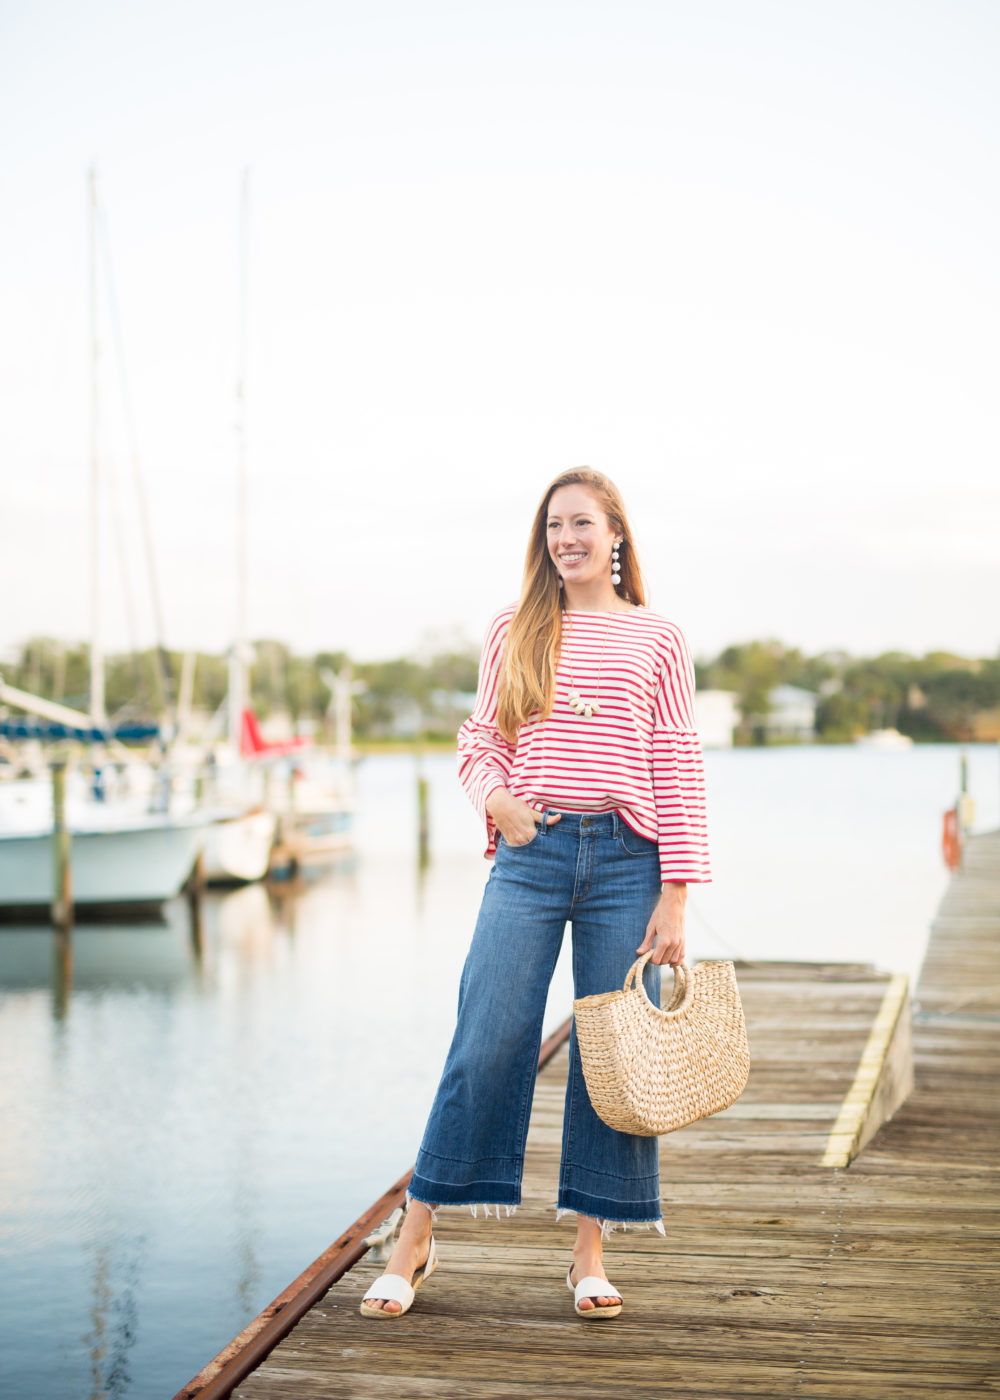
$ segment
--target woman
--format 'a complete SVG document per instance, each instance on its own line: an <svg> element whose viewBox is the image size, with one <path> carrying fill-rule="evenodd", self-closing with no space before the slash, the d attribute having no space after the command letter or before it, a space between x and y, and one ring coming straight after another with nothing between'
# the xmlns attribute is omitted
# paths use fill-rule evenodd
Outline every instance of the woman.
<svg viewBox="0 0 1000 1400"><path fill-rule="evenodd" d="M476 708L459 733L460 779L487 825L487 855L495 857L460 986L458 1024L410 1183L407 1213L386 1273L367 1292L360 1308L366 1317L397 1318L410 1308L414 1290L437 1266L431 1222L442 1203L516 1209L547 992L567 921L573 924L573 972L577 998L619 987L637 953L654 950L644 975L647 992L658 1005L660 966L683 963L686 884L710 879L705 828L702 762L693 716L694 666L679 628L645 607L644 588L622 499L610 479L583 468L560 475L547 489L532 526L520 602L495 616L483 647ZM602 1239L615 1225L652 1224L661 1232L657 1139L616 1132L599 1119L590 1105L573 1034L565 1106L557 1214L576 1213L577 1231L568 1281L578 1315L593 1320L620 1314L623 1300L603 1271Z"/></svg>

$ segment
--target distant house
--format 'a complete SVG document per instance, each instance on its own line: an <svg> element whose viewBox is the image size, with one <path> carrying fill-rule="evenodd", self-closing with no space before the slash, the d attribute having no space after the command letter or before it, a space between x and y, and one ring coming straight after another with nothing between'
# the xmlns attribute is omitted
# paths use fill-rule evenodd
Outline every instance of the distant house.
<svg viewBox="0 0 1000 1400"><path fill-rule="evenodd" d="M446 732L457 731L473 711L477 697L476 692L454 691L436 689L430 693L428 721L434 729Z"/></svg>
<svg viewBox="0 0 1000 1400"><path fill-rule="evenodd" d="M391 718L387 724L383 722L376 730L398 739L411 739L416 737L424 726L424 718L420 704L411 696L401 695L392 697L388 703L391 714Z"/></svg>
<svg viewBox="0 0 1000 1400"><path fill-rule="evenodd" d="M476 693L454 690L434 689L422 704L415 697L407 695L394 695L384 700L381 715L370 726L370 732L376 736L404 740L414 739L423 732L443 736L455 734L475 707Z"/></svg>
<svg viewBox="0 0 1000 1400"><path fill-rule="evenodd" d="M703 748L732 748L734 732L739 722L738 697L735 692L720 690L697 690L695 698L695 724Z"/></svg>
<svg viewBox="0 0 1000 1400"><path fill-rule="evenodd" d="M779 685L769 692L769 711L763 720L763 726L768 740L787 740L810 741L815 737L816 712L819 701L818 694L790 685Z"/></svg>

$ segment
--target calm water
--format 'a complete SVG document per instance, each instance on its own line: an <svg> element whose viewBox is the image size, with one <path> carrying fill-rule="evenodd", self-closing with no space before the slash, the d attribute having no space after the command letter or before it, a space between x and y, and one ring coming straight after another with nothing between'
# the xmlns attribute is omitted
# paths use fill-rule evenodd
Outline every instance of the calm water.
<svg viewBox="0 0 1000 1400"><path fill-rule="evenodd" d="M276 901L258 887L206 900L199 939L180 900L161 924L76 930L72 976L56 962L47 930L0 927L0 1393L12 1400L163 1400L179 1388L411 1163L452 1027L458 975L486 873L479 824L456 785L453 756L425 760L432 796L433 862L422 880L415 865L414 760L387 756L362 763L359 857L296 895ZM714 885L691 890L690 955L859 960L915 974L946 877L940 858L941 812L955 799L958 749L936 745L898 754L847 748L741 750L707 755ZM999 824L1000 756L995 745L967 749L979 828ZM550 1028L566 1017L572 995L566 957L558 967L546 1018Z"/></svg>

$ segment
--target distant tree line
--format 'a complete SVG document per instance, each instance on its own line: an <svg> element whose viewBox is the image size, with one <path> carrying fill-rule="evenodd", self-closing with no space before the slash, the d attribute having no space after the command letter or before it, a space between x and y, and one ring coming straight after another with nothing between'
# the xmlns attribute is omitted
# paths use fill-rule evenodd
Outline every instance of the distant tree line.
<svg viewBox="0 0 1000 1400"><path fill-rule="evenodd" d="M843 742L878 728L894 728L918 740L967 740L977 736L977 720L993 712L1000 733L1000 658L972 659L939 650L918 658L896 650L861 659L839 651L811 657L771 639L727 647L712 661L695 665L698 688L729 690L737 695L741 721L738 739L748 742L757 721L769 711L769 694L777 685L792 685L819 695L816 719L817 738L826 742Z"/></svg>
<svg viewBox="0 0 1000 1400"><path fill-rule="evenodd" d="M840 651L810 657L775 640L757 640L725 648L715 659L695 664L698 687L735 692L740 718L737 742L754 743L776 685L794 685L817 695L817 738L839 743L876 728L894 727L918 740L965 740L976 737L982 717L994 712L1000 725L1000 657L973 659L942 651L916 657L897 651L861 659ZM254 643L250 700L261 718L287 713L294 724L322 728L331 698L322 673L349 670L362 687L354 701L354 733L360 741L405 731L400 715L409 714L409 732L450 739L477 681L478 650L458 646L419 658L409 657L353 664L345 652L327 651L301 657L280 641L265 639ZM88 647L37 636L24 643L15 659L0 668L9 684L84 711L87 705ZM134 717L162 714L163 675L170 699L176 701L182 654L150 652L110 656L106 662L106 702L111 716ZM192 702L201 711L213 712L224 702L227 685L227 658L198 652L195 661Z"/></svg>
<svg viewBox="0 0 1000 1400"><path fill-rule="evenodd" d="M478 652L470 649L443 650L424 659L404 658L354 664L343 651L322 651L309 656L297 655L283 642L263 638L251 644L254 658L250 672L251 704L261 718L287 713L296 727L306 722L322 728L332 695L323 678L324 672L341 673L347 667L360 688L353 702L353 730L359 740L393 733L402 707L425 721L416 727L430 737L454 737L453 713L461 704L442 705L442 694L456 697L476 691ZM0 664L0 674L11 685L78 710L87 711L90 651L87 644L65 644L48 637L35 637L23 644L15 660ZM105 658L105 696L108 715L116 719L152 717L164 712L162 675L166 674L167 702L176 702L184 657L180 652L159 653L151 649L141 653L110 655ZM199 651L194 658L192 706L212 714L227 699L228 658ZM444 707L449 721L443 729L435 723Z"/></svg>

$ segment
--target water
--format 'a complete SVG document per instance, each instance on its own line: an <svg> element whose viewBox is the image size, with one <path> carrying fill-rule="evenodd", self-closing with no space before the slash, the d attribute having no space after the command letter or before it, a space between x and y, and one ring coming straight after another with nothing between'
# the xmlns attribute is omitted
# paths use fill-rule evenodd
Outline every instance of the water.
<svg viewBox="0 0 1000 1400"><path fill-rule="evenodd" d="M460 968L486 873L479 823L456 785L452 755L427 758L434 860L421 880L415 860L415 767L411 757L372 758L360 766L359 858L294 895L275 901L259 886L205 900L201 938L194 938L186 903L176 901L161 924L76 929L72 978L59 966L48 930L0 927L0 1393L12 1400L162 1400L176 1391L411 1163L450 1035ZM941 812L954 801L959 769L957 748L933 745L899 753L823 747L709 753L707 767L715 884L690 891L690 956L859 960L915 975L946 876L940 857ZM999 824L1000 759L995 745L967 748L978 828ZM572 994L566 956L557 968L545 1024L550 1030L567 1015Z"/></svg>

